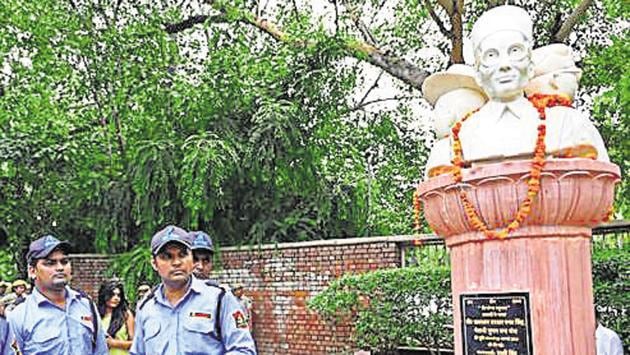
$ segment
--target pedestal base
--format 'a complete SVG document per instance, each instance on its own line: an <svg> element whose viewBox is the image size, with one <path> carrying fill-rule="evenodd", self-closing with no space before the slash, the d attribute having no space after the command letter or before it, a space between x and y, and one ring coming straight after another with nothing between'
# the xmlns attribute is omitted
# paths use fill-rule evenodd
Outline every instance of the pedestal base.
<svg viewBox="0 0 630 355"><path fill-rule="evenodd" d="M477 232L469 222L459 195L463 189L482 220L491 229L505 227L515 217L520 203L527 195L530 161L512 161L476 167L464 170L462 183L454 184L451 176L441 176L430 179L419 186L419 196L424 205L425 217L436 233L443 237L451 252L452 284L453 292L456 354L480 354L595 355L595 327L592 288L590 237L592 227L603 220L613 201L615 183L619 181L619 168L613 164L583 159L548 160L541 175L541 189L532 206L532 213L523 221L522 226L503 240L489 239L482 233ZM495 300L485 294L505 294L522 295L528 304L527 317L515 319L521 323L527 318L526 327L511 327L510 310L522 314L523 309L491 305ZM463 336L460 295L466 295L466 328L471 338ZM484 349L480 353L470 349L469 343ZM508 347L526 349L519 352L507 352ZM508 324L501 330L499 323Z"/></svg>
<svg viewBox="0 0 630 355"><path fill-rule="evenodd" d="M496 240L481 242L466 242L451 246L452 287L453 293L455 330L462 330L460 295L470 293L498 293L525 292L529 294L531 321L531 334L533 338L533 354L573 354L595 355L595 322L593 304L591 271L590 228L576 228L530 227L522 230L508 241ZM456 331L455 336L456 354L464 354L462 332Z"/></svg>

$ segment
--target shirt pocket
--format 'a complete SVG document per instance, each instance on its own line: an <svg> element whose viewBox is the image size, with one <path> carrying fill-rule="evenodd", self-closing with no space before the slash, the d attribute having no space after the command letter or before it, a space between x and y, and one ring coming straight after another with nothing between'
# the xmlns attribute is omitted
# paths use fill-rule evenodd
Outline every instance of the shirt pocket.
<svg viewBox="0 0 630 355"><path fill-rule="evenodd" d="M160 321L145 321L143 325L143 338L145 345L145 350L147 354L161 354L164 349L163 341L166 340L164 335L160 336L161 328Z"/></svg>
<svg viewBox="0 0 630 355"><path fill-rule="evenodd" d="M58 326L48 325L42 325L35 328L29 340L24 345L24 354L51 354L59 350L57 347L60 340L61 330Z"/></svg>
<svg viewBox="0 0 630 355"><path fill-rule="evenodd" d="M209 349L222 349L222 346L215 332L214 319L204 318L198 318L190 317L184 321L183 327L185 331L186 344L185 345L185 353L190 355L197 354L207 354Z"/></svg>

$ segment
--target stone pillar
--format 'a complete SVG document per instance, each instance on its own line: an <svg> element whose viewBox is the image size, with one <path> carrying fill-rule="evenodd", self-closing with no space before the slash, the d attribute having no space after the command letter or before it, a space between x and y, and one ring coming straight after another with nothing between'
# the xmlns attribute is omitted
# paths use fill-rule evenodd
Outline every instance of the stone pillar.
<svg viewBox="0 0 630 355"><path fill-rule="evenodd" d="M477 349L495 348L497 354L582 354L595 355L595 323L593 305L590 238L591 228L603 220L614 199L614 186L620 175L619 168L614 164L583 159L548 160L542 173L541 189L532 206L531 213L522 226L503 240L489 239L482 233L476 231L468 222L458 193L464 188L479 215L490 228L503 228L514 218L521 202L526 196L531 161L512 161L480 166L464 170L462 183L455 185L451 175L438 176L429 180L419 186L420 198L424 205L426 219L436 233L444 238L451 254L452 282L456 354L478 354L471 347L483 345ZM508 333L488 334L494 332L516 331L517 327L504 324L520 317L507 315L462 317L462 297L488 305L503 295L523 295L527 298L529 315L523 319L527 324L519 330L529 330L531 337L530 344L521 344L522 350L515 352L506 352L512 344ZM470 340L477 336L490 337L499 341L464 341L464 331ZM486 310L503 309L484 306ZM500 325L485 324L498 321ZM468 306L470 313L476 307Z"/></svg>

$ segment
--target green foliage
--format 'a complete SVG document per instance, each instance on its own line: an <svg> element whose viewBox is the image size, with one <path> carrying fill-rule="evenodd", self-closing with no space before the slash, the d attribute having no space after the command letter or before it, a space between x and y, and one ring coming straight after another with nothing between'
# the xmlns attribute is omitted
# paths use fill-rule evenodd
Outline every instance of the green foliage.
<svg viewBox="0 0 630 355"><path fill-rule="evenodd" d="M432 258L426 258L418 266L407 268L377 271L358 275L346 275L330 284L327 289L313 298L309 303L309 307L315 310L329 321L350 321L354 326L354 335L357 346L375 351L391 351L400 346L419 346L438 349L452 346L452 332L445 327L452 324L452 313L450 287L450 268L442 262L438 262Z"/></svg>
<svg viewBox="0 0 630 355"><path fill-rule="evenodd" d="M630 316L628 307L630 304L630 245L626 242L622 248L602 246L595 243L593 254L593 272L594 296L596 307L600 310L601 321L605 326L614 330L621 338L624 344L630 344Z"/></svg>
<svg viewBox="0 0 630 355"><path fill-rule="evenodd" d="M630 78L627 74L630 70L630 63L624 59L630 56L630 31L626 31L621 37L612 36L612 44L604 46L595 46L589 51L589 55L584 61L584 77L582 81L587 91L595 94L592 113L608 149L611 160L620 166L623 179L617 189L617 197L615 203L615 216L620 219L630 215L630 203L627 198L630 194L630 183L627 177L630 170L630 122ZM601 71L600 68L607 68Z"/></svg>
<svg viewBox="0 0 630 355"><path fill-rule="evenodd" d="M15 279L17 275L17 269L15 264L12 259L12 255L6 250L0 248L0 280L6 281Z"/></svg>

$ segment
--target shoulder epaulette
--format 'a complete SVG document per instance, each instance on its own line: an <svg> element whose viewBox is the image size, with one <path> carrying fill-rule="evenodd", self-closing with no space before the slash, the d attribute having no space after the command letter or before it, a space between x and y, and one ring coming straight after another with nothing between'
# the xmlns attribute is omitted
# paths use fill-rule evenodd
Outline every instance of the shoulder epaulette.
<svg viewBox="0 0 630 355"><path fill-rule="evenodd" d="M147 302L155 297L155 294L159 286L159 283L158 285L152 288L145 296L142 300L137 309L137 311L139 311L144 307Z"/></svg>

